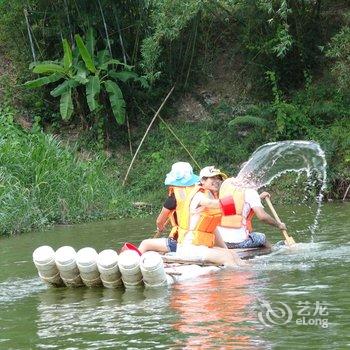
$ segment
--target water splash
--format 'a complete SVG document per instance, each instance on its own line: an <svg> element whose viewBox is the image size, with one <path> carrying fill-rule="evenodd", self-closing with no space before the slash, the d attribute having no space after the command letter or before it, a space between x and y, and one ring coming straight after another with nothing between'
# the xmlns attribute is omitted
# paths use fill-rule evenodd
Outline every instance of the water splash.
<svg viewBox="0 0 350 350"><path fill-rule="evenodd" d="M327 164L324 152L321 148L318 143L311 141L282 141L264 144L255 151L247 162L243 166L237 175L233 180L235 185L258 189L269 185L275 179L284 174L293 172L297 174L297 182L301 174L306 174L307 178L307 186L313 188L317 187L318 193L316 198L317 204L317 209L314 222L309 228L313 235L317 227L321 209L321 205L324 191L326 187L326 177L327 179L326 168Z"/></svg>

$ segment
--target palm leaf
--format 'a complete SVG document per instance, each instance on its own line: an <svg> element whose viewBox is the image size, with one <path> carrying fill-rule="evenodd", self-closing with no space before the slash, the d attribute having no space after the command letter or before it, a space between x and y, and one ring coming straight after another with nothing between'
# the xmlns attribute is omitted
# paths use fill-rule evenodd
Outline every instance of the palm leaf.
<svg viewBox="0 0 350 350"><path fill-rule="evenodd" d="M105 70L107 69L109 65L114 64L118 66L118 65L122 65L130 68L130 69L134 67L130 66L129 66L120 61L116 59L109 59L109 60L100 65L100 67L98 68Z"/></svg>
<svg viewBox="0 0 350 350"><path fill-rule="evenodd" d="M65 68L60 65L52 63L47 63L43 64L38 64L33 68L33 72L36 73L43 74L60 73L64 74L65 72Z"/></svg>
<svg viewBox="0 0 350 350"><path fill-rule="evenodd" d="M123 97L122 92L119 87L116 83L110 80L106 80L104 84L109 95L109 98L114 116L118 124L123 124L125 119L125 101Z"/></svg>
<svg viewBox="0 0 350 350"><path fill-rule="evenodd" d="M93 76L91 77L90 77L88 82L86 85L86 95L87 101L90 111L94 111L99 105L95 98L95 96L99 94L100 92L100 80L98 76Z"/></svg>
<svg viewBox="0 0 350 350"><path fill-rule="evenodd" d="M95 48L96 42L96 41L93 28L90 27L87 32L86 35L86 46L89 53L93 58L94 55Z"/></svg>
<svg viewBox="0 0 350 350"><path fill-rule="evenodd" d="M79 34L76 34L75 37L76 42L79 50L79 52L85 64L87 69L93 73L97 72L92 58L82 39Z"/></svg>
<svg viewBox="0 0 350 350"><path fill-rule="evenodd" d="M29 64L29 69L31 69L31 70L38 65L47 64L59 64L59 62L55 60L54 61L50 60L46 60L42 61L38 61L32 62Z"/></svg>
<svg viewBox="0 0 350 350"><path fill-rule="evenodd" d="M71 89L69 89L61 95L60 106L60 113L63 119L66 120L70 119L74 109L72 99L71 93Z"/></svg>
<svg viewBox="0 0 350 350"><path fill-rule="evenodd" d="M98 66L100 66L104 64L109 60L111 59L111 58L110 54L108 50L99 50L97 54L97 58Z"/></svg>
<svg viewBox="0 0 350 350"><path fill-rule="evenodd" d="M123 71L117 72L113 71L109 71L109 75L113 78L125 82L130 79L138 80L138 76L135 72L127 71Z"/></svg>
<svg viewBox="0 0 350 350"><path fill-rule="evenodd" d="M29 81L28 81L25 83L24 84L25 87L30 88L36 88L41 86L46 85L50 83L55 82L63 78L63 75L58 73L55 73L49 76L41 77L37 79Z"/></svg>
<svg viewBox="0 0 350 350"><path fill-rule="evenodd" d="M73 79L68 79L70 80L66 80L61 84L59 85L49 93L52 95L50 96L57 97L61 95L67 91L76 87L79 83L77 82Z"/></svg>
<svg viewBox="0 0 350 350"><path fill-rule="evenodd" d="M73 60L71 48L67 40L68 39L64 39L62 43L63 45L64 56L63 59L64 68L68 71L68 69L72 66L72 62Z"/></svg>

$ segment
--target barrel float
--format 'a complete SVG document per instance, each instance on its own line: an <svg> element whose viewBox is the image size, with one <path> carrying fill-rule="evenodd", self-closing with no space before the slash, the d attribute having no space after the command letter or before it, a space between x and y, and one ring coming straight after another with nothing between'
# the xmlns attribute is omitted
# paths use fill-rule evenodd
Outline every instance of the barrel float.
<svg viewBox="0 0 350 350"><path fill-rule="evenodd" d="M97 266L100 273L100 277L103 285L107 288L116 288L122 286L123 284L121 277L121 274L119 270L118 263L118 256L117 252L111 249L107 249L100 252L97 259Z"/></svg>
<svg viewBox="0 0 350 350"><path fill-rule="evenodd" d="M83 285L80 275L79 270L76 263L76 252L73 247L67 246L63 246L56 251L55 256L55 261L61 277L64 283L68 287L78 287Z"/></svg>
<svg viewBox="0 0 350 350"><path fill-rule="evenodd" d="M163 286L168 284L167 279L166 273L165 273L163 261L159 253L152 251L148 251L141 256L140 263L140 267L143 278L144 283L146 287L151 287L151 288Z"/></svg>
<svg viewBox="0 0 350 350"><path fill-rule="evenodd" d="M122 276L122 280L126 288L134 288L138 287L142 285L142 274L140 268L140 255L134 250L124 250L119 256L118 262L118 266Z"/></svg>
<svg viewBox="0 0 350 350"><path fill-rule="evenodd" d="M95 249L88 247L80 249L77 253L76 258L76 263L80 273L80 276L84 284L89 287L100 286L101 284L100 274L97 265L97 259L98 255Z"/></svg>
<svg viewBox="0 0 350 350"><path fill-rule="evenodd" d="M49 246L41 246L36 249L33 253L33 261L38 271L39 276L41 280L50 285L57 286L62 286L63 282L59 274L59 272L55 263L55 253L53 249Z"/></svg>

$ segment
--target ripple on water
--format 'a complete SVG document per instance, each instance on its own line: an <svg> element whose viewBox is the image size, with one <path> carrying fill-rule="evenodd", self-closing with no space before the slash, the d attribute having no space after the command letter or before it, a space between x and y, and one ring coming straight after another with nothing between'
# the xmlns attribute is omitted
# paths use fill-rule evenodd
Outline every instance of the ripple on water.
<svg viewBox="0 0 350 350"><path fill-rule="evenodd" d="M298 243L294 246L290 248L284 247L277 250L268 255L259 256L252 260L255 269L259 271L286 271L297 270L304 271L309 270L316 266L328 266L334 264L339 264L340 260L342 264L350 262L350 245L346 244L341 246L331 245L326 242L320 243Z"/></svg>
<svg viewBox="0 0 350 350"><path fill-rule="evenodd" d="M39 278L24 279L16 278L12 278L0 283L0 304L5 303L9 303L14 302L20 299L22 299L46 289L48 289Z"/></svg>

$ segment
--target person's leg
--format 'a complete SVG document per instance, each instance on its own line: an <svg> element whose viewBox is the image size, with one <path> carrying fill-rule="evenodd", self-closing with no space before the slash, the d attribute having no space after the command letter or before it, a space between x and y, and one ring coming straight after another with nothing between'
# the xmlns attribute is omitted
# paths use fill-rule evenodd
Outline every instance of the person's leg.
<svg viewBox="0 0 350 350"><path fill-rule="evenodd" d="M256 248L261 247L268 246L269 243L267 243L265 234L257 232L252 232L247 239L241 242L237 243L232 243L226 242L227 247L230 249L237 249Z"/></svg>
<svg viewBox="0 0 350 350"><path fill-rule="evenodd" d="M251 232L249 235L249 236L252 240L252 247L271 247L270 243L267 241L266 236L264 233L256 232Z"/></svg>
<svg viewBox="0 0 350 350"><path fill-rule="evenodd" d="M223 239L222 238L221 234L220 234L217 229L215 232L215 241L214 246L216 247L220 247L226 249L227 249L227 247Z"/></svg>
<svg viewBox="0 0 350 350"><path fill-rule="evenodd" d="M234 252L227 249L218 247L213 247L215 248L207 248L204 254L204 260L210 262L221 265L224 265L232 267L238 266L245 265L245 262L240 259L238 255Z"/></svg>
<svg viewBox="0 0 350 350"><path fill-rule="evenodd" d="M168 246L167 243L167 238L158 238L154 239L147 239L143 240L138 248L139 249L141 253L145 253L147 251L153 251L165 253L170 251Z"/></svg>

